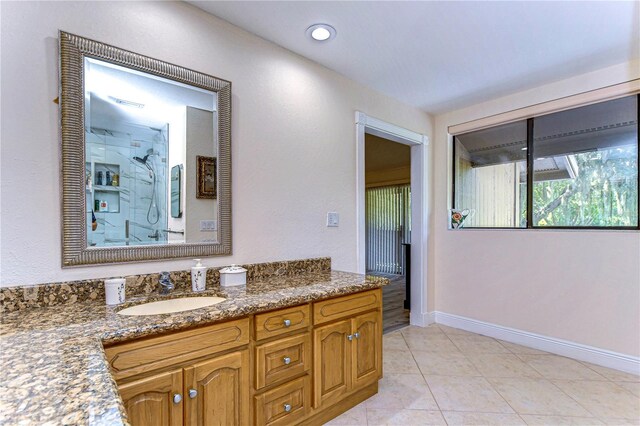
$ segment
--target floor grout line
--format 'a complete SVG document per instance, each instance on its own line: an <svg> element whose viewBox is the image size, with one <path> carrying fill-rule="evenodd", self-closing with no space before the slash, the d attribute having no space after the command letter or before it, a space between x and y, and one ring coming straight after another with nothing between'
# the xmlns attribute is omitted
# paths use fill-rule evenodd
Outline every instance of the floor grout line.
<svg viewBox="0 0 640 426"><path fill-rule="evenodd" d="M422 372L418 363L404 335L401 333L407 347L413 358L414 362L418 368L418 370L423 378L431 396L437 407L440 414L446 425L449 425L435 396L426 378Z"/></svg>
<svg viewBox="0 0 640 426"><path fill-rule="evenodd" d="M509 348L501 343L497 339L486 336L490 341L497 342L507 353L497 352L462 352L452 337L456 333L448 333L436 324L432 324L426 328L432 327L438 329L455 350L434 351L423 351L416 349L412 349L409 344L409 340L423 338L427 340L432 337L438 339L439 333L422 335L418 332L414 334L410 334L410 330L415 326L407 326L393 331L400 336L405 348L397 349L382 349L397 352L408 353L417 368L418 373L386 373L394 375L415 375L419 374L426 385L425 391L420 391L420 395L426 397L426 391L428 390L431 399L435 404L435 409L419 408L408 408L409 403L400 398L398 404L398 408L391 408L370 406L365 402L361 403L364 409L365 423L373 425L370 421L370 414L375 410L381 410L388 412L388 415L394 416L398 413L403 413L420 411L424 412L437 413L441 416L438 422L442 421L448 426L450 423L444 413L454 413L474 415L485 415L497 416L502 415L507 416L511 416L515 415L517 417L506 417L512 420L518 419L525 424L529 424L525 419L526 416L537 416L551 418L584 419L588 419L605 423L610 422L615 422L615 420L636 422L640 419L629 419L623 416L620 410L616 411L617 417L603 417L595 415L586 405L584 405L554 382L570 382L611 383L626 394L633 396L636 400L640 402L640 398L631 390L619 385L615 379L605 376L582 362L566 357L565 358L576 361L583 367L587 368L590 372L594 372L600 378L594 379L573 378L559 379L553 379L542 373L540 367L536 368L520 356L536 355L543 356L557 356L549 353L535 354L519 353L514 350ZM502 401L514 412L512 413L507 413L496 411L486 411L480 410L468 411L464 411L453 409L443 410L435 395L426 376L470 378L482 378L485 383L488 384L487 390L490 390L497 394ZM549 383L563 395L568 398L567 402L571 401L584 410L585 415L570 415L554 413L519 413L500 392L491 380L510 379L528 381L538 381ZM463 359L470 363L477 371L480 376L475 376L467 374L456 375L454 374L432 374L426 375L421 368L415 355L417 353L432 353L443 354L452 353L461 354ZM473 360L475 355L515 355L517 360L523 363L533 371L540 375L540 377L517 376L495 377L486 375L481 371L477 367ZM464 334L460 336L473 336L474 333ZM392 398L392 407L396 405ZM418 414L411 414L411 416L421 416ZM548 374L553 375L554 371L548 372ZM555 411L551 407L548 411ZM423 330L425 329L416 327L414 328ZM431 406L430 402L427 406Z"/></svg>

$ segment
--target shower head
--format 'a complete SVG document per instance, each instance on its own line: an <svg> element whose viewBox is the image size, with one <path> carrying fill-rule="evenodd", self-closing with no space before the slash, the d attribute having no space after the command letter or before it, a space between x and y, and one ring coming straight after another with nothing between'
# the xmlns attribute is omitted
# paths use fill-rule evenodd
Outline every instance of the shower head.
<svg viewBox="0 0 640 426"><path fill-rule="evenodd" d="M142 158L135 156L133 158L134 160L139 162L140 163L144 165L147 165L147 161L149 156L149 153Z"/></svg>
<svg viewBox="0 0 640 426"><path fill-rule="evenodd" d="M157 156L159 154L158 152L153 150L154 149L149 149L148 148L147 153L144 157L141 158L137 156L134 156L133 159L144 165L148 165L149 163L149 157L153 156Z"/></svg>

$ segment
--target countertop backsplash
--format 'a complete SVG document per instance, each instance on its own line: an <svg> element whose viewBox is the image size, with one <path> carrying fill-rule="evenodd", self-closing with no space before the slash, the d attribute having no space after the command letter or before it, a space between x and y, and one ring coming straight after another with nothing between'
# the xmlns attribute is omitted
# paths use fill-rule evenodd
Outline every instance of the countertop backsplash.
<svg viewBox="0 0 640 426"><path fill-rule="evenodd" d="M77 303L93 300L105 300L104 280L110 277L105 278L41 284L30 286L21 286L0 288L0 314L27 309ZM271 277L300 275L304 273L325 272L331 270L331 257L248 264L241 264L247 271L247 283L263 280ZM126 276L126 297L148 295L157 290L160 270L154 273ZM176 285L176 291L191 289L191 283L190 270L170 271L171 280ZM225 266L211 267L207 270L207 289L219 284L219 270Z"/></svg>

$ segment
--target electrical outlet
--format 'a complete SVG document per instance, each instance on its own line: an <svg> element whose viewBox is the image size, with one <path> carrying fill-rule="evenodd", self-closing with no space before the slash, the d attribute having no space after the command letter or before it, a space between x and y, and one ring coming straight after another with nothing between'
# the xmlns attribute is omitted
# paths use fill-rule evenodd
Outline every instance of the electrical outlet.
<svg viewBox="0 0 640 426"><path fill-rule="evenodd" d="M203 232L209 232L216 231L217 229L217 221L215 220L201 220L200 223L200 231Z"/></svg>
<svg viewBox="0 0 640 426"><path fill-rule="evenodd" d="M339 214L336 212L328 212L327 215L327 227L338 227L339 225Z"/></svg>

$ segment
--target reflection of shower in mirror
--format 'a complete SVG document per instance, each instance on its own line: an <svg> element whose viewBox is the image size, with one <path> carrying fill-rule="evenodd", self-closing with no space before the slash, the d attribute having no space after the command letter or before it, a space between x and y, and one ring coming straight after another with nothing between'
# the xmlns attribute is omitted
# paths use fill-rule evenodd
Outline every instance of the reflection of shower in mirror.
<svg viewBox="0 0 640 426"><path fill-rule="evenodd" d="M86 135L86 176L95 176L102 171L102 176L119 176L116 180L111 179L111 185L104 179L101 185L88 186L87 197L88 206L108 206L103 209L95 209L99 227L95 230L88 233L88 246L122 246L132 244L167 244L167 234L163 231L167 229L168 179L168 125L161 127L120 122L112 125L106 122L100 123L106 128L90 127Z"/></svg>
<svg viewBox="0 0 640 426"><path fill-rule="evenodd" d="M85 58L84 102L86 211L87 247L105 247L183 244L187 242L216 243L219 237L218 230L202 229L199 222L218 219L218 199L197 199L197 179L196 156L219 157L216 135L218 119L217 96L214 92L191 85L187 85L97 59ZM182 164L184 177L173 191L179 195L177 205L172 204L171 168ZM96 218L97 229L92 229L92 211ZM180 213L171 215L173 208ZM218 181L213 180L212 185L217 187Z"/></svg>
<svg viewBox="0 0 640 426"><path fill-rule="evenodd" d="M147 220L150 224L154 224L158 223L160 216L160 211L158 205L156 189L157 183L156 175L152 161L148 161L150 156L156 156L158 153L149 148L146 155L142 158L134 155L133 159L147 167L149 171L149 175L152 180L152 188L151 197L147 214ZM156 240L158 239L157 228L154 233L152 238Z"/></svg>

